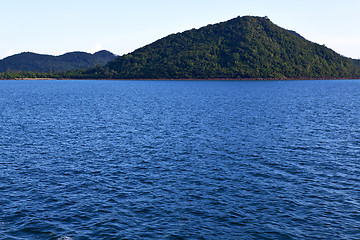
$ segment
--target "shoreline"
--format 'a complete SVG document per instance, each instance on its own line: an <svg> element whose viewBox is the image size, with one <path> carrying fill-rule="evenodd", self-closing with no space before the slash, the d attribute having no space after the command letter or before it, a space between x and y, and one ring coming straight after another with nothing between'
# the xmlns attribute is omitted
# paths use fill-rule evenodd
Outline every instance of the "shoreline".
<svg viewBox="0 0 360 240"><path fill-rule="evenodd" d="M16 78L14 79L0 79L1 80L60 80L56 78Z"/></svg>
<svg viewBox="0 0 360 240"><path fill-rule="evenodd" d="M171 78L167 79L163 78L159 79L151 79L147 78L141 79L123 79L107 78L97 79L77 78L26 78L4 79L0 79L1 80L104 80L125 81L285 81L292 80L290 81L303 80L360 80L360 78L337 78L333 77L325 78L307 78L301 77L303 78L217 78L200 79L195 78L187 79L178 78L180 79Z"/></svg>

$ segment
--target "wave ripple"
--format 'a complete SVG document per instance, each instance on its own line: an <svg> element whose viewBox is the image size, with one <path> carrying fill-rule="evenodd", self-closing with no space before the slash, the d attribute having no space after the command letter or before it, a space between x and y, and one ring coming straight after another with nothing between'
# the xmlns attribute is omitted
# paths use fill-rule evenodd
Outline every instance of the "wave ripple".
<svg viewBox="0 0 360 240"><path fill-rule="evenodd" d="M360 116L357 109L360 104L360 81L293 81L245 82L119 81L0 81L0 239L43 239L66 240L99 239L353 239L360 239L360 177L359 163L360 149Z"/></svg>

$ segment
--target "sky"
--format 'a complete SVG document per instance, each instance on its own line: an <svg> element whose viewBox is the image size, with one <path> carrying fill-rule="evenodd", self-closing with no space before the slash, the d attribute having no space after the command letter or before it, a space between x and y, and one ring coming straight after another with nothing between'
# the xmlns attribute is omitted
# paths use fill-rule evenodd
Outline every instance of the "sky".
<svg viewBox="0 0 360 240"><path fill-rule="evenodd" d="M59 55L73 51L83 51L93 53L103 49L108 50L118 55L126 54L155 41L170 34L229 20L236 17L248 15L255 16L267 16L274 23L281 27L297 32L310 41L326 46L347 57L360 59L360 29L358 25L360 21L360 0L220 0L183 0L179 1L165 0L6 0L0 0L1 5L0 42L0 59L15 54L23 52L34 52L44 54Z"/></svg>

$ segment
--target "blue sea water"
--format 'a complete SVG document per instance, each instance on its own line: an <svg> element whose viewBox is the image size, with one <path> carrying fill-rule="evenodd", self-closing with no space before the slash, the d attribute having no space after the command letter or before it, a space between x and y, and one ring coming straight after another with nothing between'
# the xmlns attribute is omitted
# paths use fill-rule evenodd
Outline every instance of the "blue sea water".
<svg viewBox="0 0 360 240"><path fill-rule="evenodd" d="M360 80L304 81L126 81L85 80L81 81L0 81L0 240L25 239L83 240L89 239L360 239Z"/></svg>

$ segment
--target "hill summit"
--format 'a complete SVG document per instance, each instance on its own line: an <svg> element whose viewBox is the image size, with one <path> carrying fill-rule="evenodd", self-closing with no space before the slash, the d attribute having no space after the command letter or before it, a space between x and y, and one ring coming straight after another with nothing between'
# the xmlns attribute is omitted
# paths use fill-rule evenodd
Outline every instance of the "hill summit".
<svg viewBox="0 0 360 240"><path fill-rule="evenodd" d="M170 35L131 53L117 58L106 65L103 77L126 79L205 79L228 78L232 79L251 78L344 78L360 76L360 68L354 60L342 56L327 47L308 41L295 32L284 29L274 24L266 17L256 17L246 16L232 19L228 21L204 27ZM100 69L91 69L86 74L91 74Z"/></svg>

